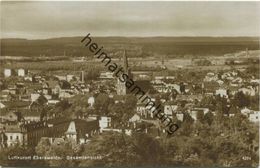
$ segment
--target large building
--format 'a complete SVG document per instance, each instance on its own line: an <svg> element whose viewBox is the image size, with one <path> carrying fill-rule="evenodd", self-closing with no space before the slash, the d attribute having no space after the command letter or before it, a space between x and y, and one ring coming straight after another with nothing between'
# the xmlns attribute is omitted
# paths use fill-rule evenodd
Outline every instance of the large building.
<svg viewBox="0 0 260 168"><path fill-rule="evenodd" d="M74 140L77 143L81 142L82 143L86 142L86 140L94 134L98 133L99 129L98 120L92 120L72 119L74 120L68 119L63 119L53 119L46 122L34 122L25 124L3 125L0 131L0 147L8 147L13 146L16 144L33 147L37 145L41 138L45 137L52 138L66 138Z"/></svg>

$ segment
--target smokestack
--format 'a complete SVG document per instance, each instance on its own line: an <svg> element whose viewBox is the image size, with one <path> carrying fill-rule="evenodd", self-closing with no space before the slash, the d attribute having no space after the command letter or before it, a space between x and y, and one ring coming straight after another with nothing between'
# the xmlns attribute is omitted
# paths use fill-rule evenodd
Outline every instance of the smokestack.
<svg viewBox="0 0 260 168"><path fill-rule="evenodd" d="M84 71L81 71L81 81L84 82Z"/></svg>

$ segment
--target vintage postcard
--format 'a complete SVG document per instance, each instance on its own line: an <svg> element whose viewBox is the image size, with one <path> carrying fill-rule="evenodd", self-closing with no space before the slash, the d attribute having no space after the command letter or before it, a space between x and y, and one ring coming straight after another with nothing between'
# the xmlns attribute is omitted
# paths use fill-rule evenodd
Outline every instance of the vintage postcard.
<svg viewBox="0 0 260 168"><path fill-rule="evenodd" d="M259 119L260 115L259 100L259 91L260 77L259 70L260 48L260 2L255 1L108 1L1 1L0 90L0 167L160 167L259 167Z"/></svg>

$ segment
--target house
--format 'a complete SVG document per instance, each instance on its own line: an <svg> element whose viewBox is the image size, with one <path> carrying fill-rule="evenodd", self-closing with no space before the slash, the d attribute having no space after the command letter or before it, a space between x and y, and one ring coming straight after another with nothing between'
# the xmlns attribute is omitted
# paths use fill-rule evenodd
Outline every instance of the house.
<svg viewBox="0 0 260 168"><path fill-rule="evenodd" d="M168 93L174 91L172 90L176 90L178 94L179 92L179 94L181 93L180 89L180 85L172 83L167 83L163 82L161 83L153 83L152 86L154 89L161 93Z"/></svg>
<svg viewBox="0 0 260 168"><path fill-rule="evenodd" d="M217 89L215 94L220 96L221 97L228 97L228 94L226 89L220 89L222 88L218 89Z"/></svg>
<svg viewBox="0 0 260 168"><path fill-rule="evenodd" d="M77 135L76 126L74 121L71 121L67 130L65 133L65 135L67 138L72 140L76 142L77 140Z"/></svg>
<svg viewBox="0 0 260 168"><path fill-rule="evenodd" d="M216 81L219 85L223 85L224 83L224 81L222 80L218 80Z"/></svg>
<svg viewBox="0 0 260 168"><path fill-rule="evenodd" d="M216 81L212 81L210 82L204 82L203 85L204 88L203 89L205 94L213 95L216 91L218 88L219 90L219 83L215 82Z"/></svg>
<svg viewBox="0 0 260 168"><path fill-rule="evenodd" d="M218 79L218 75L211 72L207 73L207 74L204 79L204 82L211 82L219 80Z"/></svg>
<svg viewBox="0 0 260 168"><path fill-rule="evenodd" d="M164 107L164 113L169 116L172 116L174 112L175 114L178 108L178 106L177 105L173 105L165 104Z"/></svg>
<svg viewBox="0 0 260 168"><path fill-rule="evenodd" d="M15 122L18 121L18 117L16 113L12 111L1 110L1 117L0 115L1 121L11 121Z"/></svg>
<svg viewBox="0 0 260 168"><path fill-rule="evenodd" d="M145 103L143 103L139 102L136 107L136 111L138 115L139 115L143 118L151 118L155 117L153 116L153 112L155 109L155 107L151 107L149 104L147 107ZM152 101L156 101L153 99L152 97Z"/></svg>
<svg viewBox="0 0 260 168"><path fill-rule="evenodd" d="M1 103L5 104L6 107L4 107L8 110L14 110L25 109L29 109L30 103L29 101L13 100L14 101L9 101L3 102Z"/></svg>
<svg viewBox="0 0 260 168"><path fill-rule="evenodd" d="M18 93L16 88L14 87L9 87L7 90L8 93L12 95L16 95Z"/></svg>
<svg viewBox="0 0 260 168"><path fill-rule="evenodd" d="M241 109L241 113L244 115L248 116L251 112L253 110L248 109L246 106L245 108Z"/></svg>
<svg viewBox="0 0 260 168"><path fill-rule="evenodd" d="M25 81L29 81L32 82L33 80L32 76L25 76L24 79Z"/></svg>
<svg viewBox="0 0 260 168"><path fill-rule="evenodd" d="M75 76L70 74L66 75L66 81L70 82L71 81L75 78Z"/></svg>
<svg viewBox="0 0 260 168"><path fill-rule="evenodd" d="M10 101L12 96L11 95L8 89L3 89L5 90L1 90L0 93L0 100L4 102L5 101Z"/></svg>
<svg viewBox="0 0 260 168"><path fill-rule="evenodd" d="M93 107L93 106L95 102L95 98L92 96L88 98L88 104L91 106L89 107Z"/></svg>
<svg viewBox="0 0 260 168"><path fill-rule="evenodd" d="M260 114L259 116L259 111L255 111L249 114L249 119L248 117L249 121L256 123L259 122L259 118Z"/></svg>
<svg viewBox="0 0 260 168"><path fill-rule="evenodd" d="M146 119L147 115L147 111L146 107L144 103L138 103L136 107L137 114L141 115L139 116L144 116Z"/></svg>
<svg viewBox="0 0 260 168"><path fill-rule="evenodd" d="M65 132L65 136L69 139L70 139L77 143L85 143L88 139L89 138L95 134L99 132L99 128L97 120L86 120L76 119L71 121L70 120L67 131Z"/></svg>
<svg viewBox="0 0 260 168"><path fill-rule="evenodd" d="M176 114L177 120L178 120L182 122L184 118L184 114L182 113L178 113Z"/></svg>
<svg viewBox="0 0 260 168"><path fill-rule="evenodd" d="M3 131L7 138L6 142L0 142L3 144L7 143L7 146L11 146L17 143L27 146L36 146L43 136L44 137L55 138L59 138L66 137L66 138L75 140L76 138L76 143L82 142L82 137L84 141L85 140L89 137L98 132L99 129L97 120L84 120L76 119L72 120L66 119L52 119L54 120L49 120L46 122L34 122L12 125L5 125Z"/></svg>
<svg viewBox="0 0 260 168"><path fill-rule="evenodd" d="M17 125L8 125L3 128L3 133L4 133L6 137L6 141L4 142L0 142L3 144L7 144L7 147L14 146L16 144L23 144L24 140L24 130L21 128L19 124L15 124Z"/></svg>
<svg viewBox="0 0 260 168"><path fill-rule="evenodd" d="M54 76L60 80L66 80L66 76L58 75L56 75Z"/></svg>
<svg viewBox="0 0 260 168"><path fill-rule="evenodd" d="M196 122L197 118L198 112L197 110L191 110L189 113L192 119L194 119Z"/></svg>
<svg viewBox="0 0 260 168"><path fill-rule="evenodd" d="M20 110L22 118L26 121L31 122L39 122L41 118L41 113L34 110L30 110L26 109L27 110Z"/></svg>
<svg viewBox="0 0 260 168"><path fill-rule="evenodd" d="M50 99L49 98L47 104L50 105L54 105L58 103L59 101L60 103L60 100Z"/></svg>
<svg viewBox="0 0 260 168"><path fill-rule="evenodd" d="M0 104L0 109L2 109L6 107L1 101Z"/></svg>
<svg viewBox="0 0 260 168"><path fill-rule="evenodd" d="M256 90L251 86L247 86L249 87L244 87L239 89L239 91L243 92L245 95L255 96L256 94Z"/></svg>
<svg viewBox="0 0 260 168"><path fill-rule="evenodd" d="M31 101L34 102L40 97L40 94L38 93L32 93L31 96Z"/></svg>
<svg viewBox="0 0 260 168"><path fill-rule="evenodd" d="M101 116L99 122L100 131L103 132L101 131L105 128L111 127L111 117L107 116Z"/></svg>
<svg viewBox="0 0 260 168"><path fill-rule="evenodd" d="M4 77L10 77L12 74L12 70L10 69L4 69Z"/></svg>
<svg viewBox="0 0 260 168"><path fill-rule="evenodd" d="M136 128L136 124L140 122L141 122L141 118L138 114L134 114L129 120L130 123L132 123L134 128Z"/></svg>
<svg viewBox="0 0 260 168"><path fill-rule="evenodd" d="M137 122L141 121L141 117L137 114L134 114L129 120L129 122L134 122L132 123Z"/></svg>
<svg viewBox="0 0 260 168"><path fill-rule="evenodd" d="M103 79L113 79L114 77L112 72L101 72L100 75L100 77L98 78Z"/></svg>
<svg viewBox="0 0 260 168"><path fill-rule="evenodd" d="M156 83L152 84L152 87L157 91L161 93L165 93L169 92L167 87L166 87L164 83Z"/></svg>
<svg viewBox="0 0 260 168"><path fill-rule="evenodd" d="M24 70L26 69L21 68L17 70L18 77L19 76L24 77L27 73L29 71Z"/></svg>

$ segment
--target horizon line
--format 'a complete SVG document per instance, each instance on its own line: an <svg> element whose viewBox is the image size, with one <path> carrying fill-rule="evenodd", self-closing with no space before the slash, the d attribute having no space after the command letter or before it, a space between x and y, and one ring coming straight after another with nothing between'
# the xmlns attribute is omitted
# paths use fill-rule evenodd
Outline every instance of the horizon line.
<svg viewBox="0 0 260 168"><path fill-rule="evenodd" d="M159 36L161 35L155 36L92 36L90 32L90 34L91 36L95 38L95 37L100 38L259 38L260 40L260 35L252 36L219 36ZM85 35L83 36L62 36L56 37L38 38L33 38L17 37L18 38L12 37L8 37L0 38L2 40L12 39L29 40L46 40L53 39L66 38L70 38L85 37Z"/></svg>

